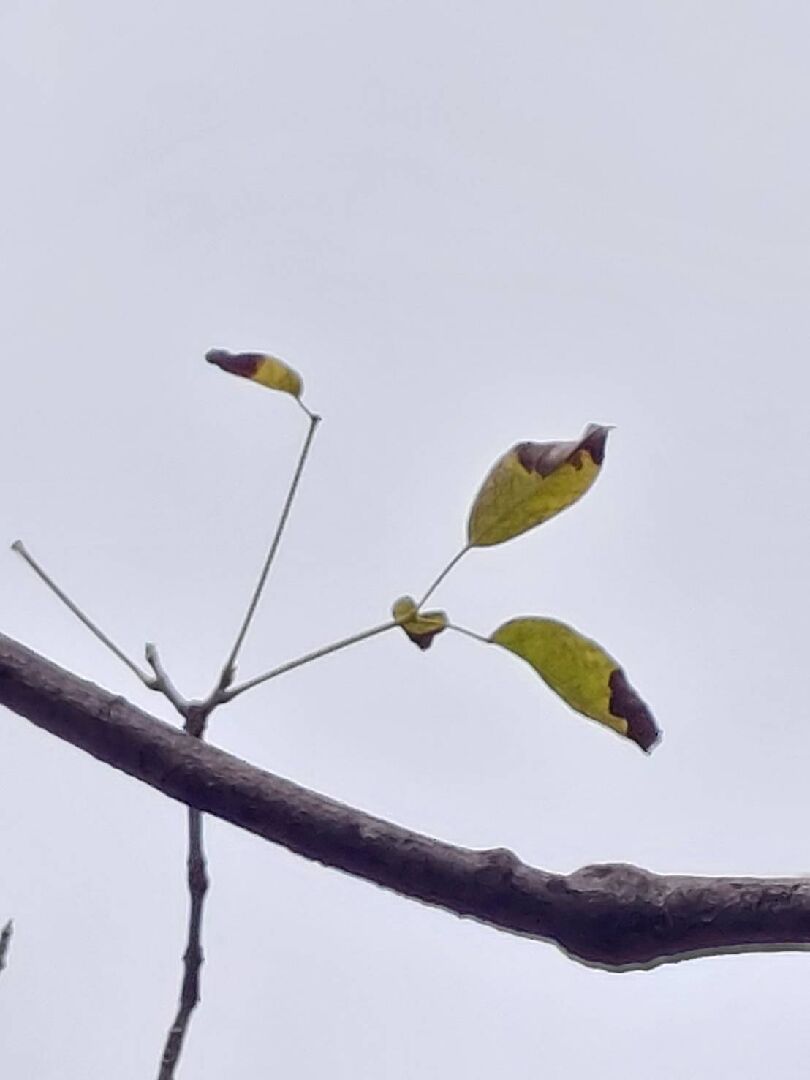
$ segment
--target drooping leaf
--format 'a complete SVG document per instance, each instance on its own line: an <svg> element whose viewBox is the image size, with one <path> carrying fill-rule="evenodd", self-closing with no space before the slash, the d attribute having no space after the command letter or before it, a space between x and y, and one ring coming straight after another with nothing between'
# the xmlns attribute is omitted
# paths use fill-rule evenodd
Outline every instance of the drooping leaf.
<svg viewBox="0 0 810 1080"><path fill-rule="evenodd" d="M546 521L578 500L592 485L599 473L604 457L605 446L610 427L590 424L579 441L537 443L525 442L517 444L497 461L485 479L475 499L469 515L467 531L469 545L474 546L488 546L502 543Z"/></svg>
<svg viewBox="0 0 810 1080"><path fill-rule="evenodd" d="M491 641L502 646L527 661L548 685L575 710L610 727L635 742L645 751L649 751L659 739L660 733L651 712L629 683L623 670L612 657L593 641L585 637L566 624L547 618L524 617L511 620L500 626L490 637Z"/></svg>
<svg viewBox="0 0 810 1080"><path fill-rule="evenodd" d="M255 352L233 354L223 349L211 349L206 354L206 360L216 365L225 371L257 382L267 387L291 394L299 399L303 388L302 379L298 373L283 361L271 355Z"/></svg>
<svg viewBox="0 0 810 1080"><path fill-rule="evenodd" d="M446 613L441 611L418 612L415 600L409 596L402 596L392 605L392 615L410 639L422 650L428 649L432 643L435 636L447 627L448 621Z"/></svg>

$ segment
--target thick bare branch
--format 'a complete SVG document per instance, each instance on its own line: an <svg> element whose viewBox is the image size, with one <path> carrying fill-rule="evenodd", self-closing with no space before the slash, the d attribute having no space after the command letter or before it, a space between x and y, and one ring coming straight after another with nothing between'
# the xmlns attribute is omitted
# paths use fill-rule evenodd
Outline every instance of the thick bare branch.
<svg viewBox="0 0 810 1080"><path fill-rule="evenodd" d="M199 811L212 814L308 858L379 884L400 894L512 932L557 943L567 953L587 963L613 969L648 967L669 960L722 952L805 948L810 942L810 879L715 878L659 875L627 865L589 866L565 876L526 866L511 852L501 849L478 851L457 847L420 835L319 795L248 764L150 716L125 701L60 668L0 634L0 703L60 738Z"/></svg>

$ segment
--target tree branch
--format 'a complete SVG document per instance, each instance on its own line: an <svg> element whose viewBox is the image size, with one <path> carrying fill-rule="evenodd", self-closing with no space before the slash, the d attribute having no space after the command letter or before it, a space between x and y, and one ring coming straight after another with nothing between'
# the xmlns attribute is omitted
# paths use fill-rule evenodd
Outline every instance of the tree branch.
<svg viewBox="0 0 810 1080"><path fill-rule="evenodd" d="M158 720L127 702L68 672L0 634L0 703L47 731L199 811L215 815L305 857L365 879L403 895L517 934L554 942L576 959L608 969L650 967L665 961L724 952L806 948L810 942L810 878L759 879L664 876L626 865L589 866L565 876L527 866L506 849L474 851L431 839L319 795L251 765Z"/></svg>
<svg viewBox="0 0 810 1080"><path fill-rule="evenodd" d="M8 920L0 932L0 972L6 967L7 957L13 931L13 924L12 920Z"/></svg>

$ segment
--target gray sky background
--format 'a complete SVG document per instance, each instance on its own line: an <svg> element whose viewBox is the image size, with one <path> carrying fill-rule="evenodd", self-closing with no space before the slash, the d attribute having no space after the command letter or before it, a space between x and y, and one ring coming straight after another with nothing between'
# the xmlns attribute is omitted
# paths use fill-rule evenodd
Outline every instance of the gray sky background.
<svg viewBox="0 0 810 1080"><path fill-rule="evenodd" d="M67 589L134 655L152 638L184 691L203 694L230 645L288 483L306 423L289 400L220 374L201 359L210 345L273 350L304 372L307 402L325 416L268 592L242 657L245 676L383 619L396 595L421 590L461 542L468 504L490 463L516 440L577 436L588 420L615 424L602 477L580 506L517 541L470 555L436 596L457 620L485 634L512 614L554 614L602 641L655 709L666 738L651 757L565 709L517 659L446 633L425 656L393 633L273 682L213 719L212 741L287 777L418 830L467 846L510 846L525 860L560 872L603 860L631 861L661 872L792 874L808 872L807 557L808 122L810 13L804 3L248 3L104 3L0 2L2 388L2 531L8 543L19 535ZM806 954L713 958L622 976L585 969L551 947L497 933L322 869L212 820L203 1004L193 1023L182 1076L384 1077L619 1076L626 1080L807 1075L809 958ZM0 985L0 1067L7 1078L152 1077L178 990L186 917L183 809L4 712L0 720L1 921L13 914L18 928ZM59 607L13 554L0 557L1 630L168 719L171 715Z"/></svg>

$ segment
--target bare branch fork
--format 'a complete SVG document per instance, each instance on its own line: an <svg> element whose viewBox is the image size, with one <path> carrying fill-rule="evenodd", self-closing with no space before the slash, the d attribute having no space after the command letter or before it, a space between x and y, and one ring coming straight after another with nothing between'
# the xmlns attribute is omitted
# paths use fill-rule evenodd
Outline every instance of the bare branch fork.
<svg viewBox="0 0 810 1080"><path fill-rule="evenodd" d="M733 952L806 949L810 943L810 878L747 878L664 876L626 865L589 866L564 876L527 866L507 850L472 851L428 838L329 799L266 772L158 720L122 699L74 675L0 634L0 703L44 730L200 812L210 813L305 857L373 882L397 893L510 932L554 943L579 960L611 970L647 968L668 961Z"/></svg>

